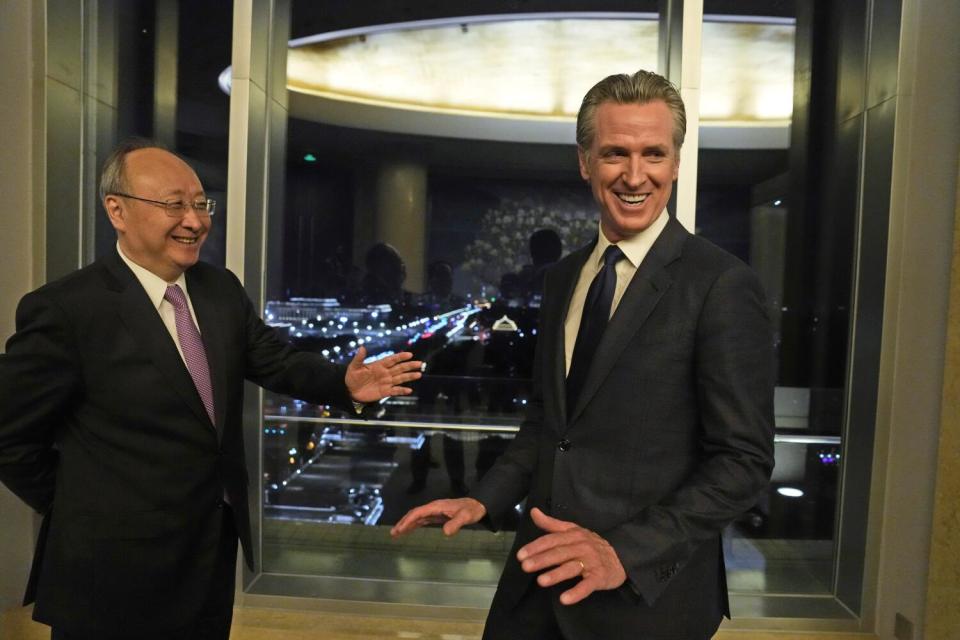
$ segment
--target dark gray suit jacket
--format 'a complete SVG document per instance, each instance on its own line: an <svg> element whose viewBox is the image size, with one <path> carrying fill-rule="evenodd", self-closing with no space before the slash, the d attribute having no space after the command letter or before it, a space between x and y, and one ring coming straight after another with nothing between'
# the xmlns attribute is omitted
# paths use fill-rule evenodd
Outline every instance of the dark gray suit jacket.
<svg viewBox="0 0 960 640"><path fill-rule="evenodd" d="M222 523L218 505L225 492L233 509L247 564L253 566L242 422L244 379L311 401L350 406L343 369L317 355L295 351L260 320L235 275L201 262L184 274L210 365L217 424L215 430L168 331L138 280L115 252L24 297L17 310L16 331L0 358L0 481L45 517L25 602L35 599L34 618L66 631L96 637L119 633L127 637L145 637L146 632L180 628L191 621L208 591Z"/></svg>
<svg viewBox="0 0 960 640"><path fill-rule="evenodd" d="M595 355L578 404L568 416L565 404L564 318L582 266L592 250L592 244L566 257L547 274L534 373L533 397L518 436L473 494L486 506L493 524L522 499L551 515L597 532L613 545L627 573L627 583L618 590L595 593L576 606L553 605L558 619L569 638L690 638L712 633L728 608L719 532L753 503L768 483L773 464L773 378L772 337L761 287L754 273L742 262L703 239L690 234L672 217L627 288ZM520 570L514 551L543 533L524 515L494 602L516 603L534 578Z"/></svg>

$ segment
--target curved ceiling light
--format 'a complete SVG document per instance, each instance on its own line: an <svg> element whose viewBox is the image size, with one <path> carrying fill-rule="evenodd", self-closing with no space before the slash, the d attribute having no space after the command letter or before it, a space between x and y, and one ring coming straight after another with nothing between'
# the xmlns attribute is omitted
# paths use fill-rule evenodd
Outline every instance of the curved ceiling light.
<svg viewBox="0 0 960 640"><path fill-rule="evenodd" d="M629 18L598 17L586 18L527 16L472 17L417 25L398 24L389 29L301 44L288 51L288 88L292 91L341 100L380 104L385 106L488 116L529 117L537 119L574 117L585 92L603 76L629 69L656 68L658 31L657 16L629 14Z"/></svg>
<svg viewBox="0 0 960 640"><path fill-rule="evenodd" d="M604 75L658 67L658 15L645 13L555 13L476 16L372 26L322 34L291 41L287 63L290 113L296 117L341 125L417 134L533 142L571 143L575 116L585 92ZM794 25L792 20L732 18L707 17L703 29L701 126L777 133L776 142L750 142L746 146L785 147L792 109ZM221 85L229 84L229 68L221 77ZM710 144L709 132L700 143ZM724 137L745 140L742 134Z"/></svg>

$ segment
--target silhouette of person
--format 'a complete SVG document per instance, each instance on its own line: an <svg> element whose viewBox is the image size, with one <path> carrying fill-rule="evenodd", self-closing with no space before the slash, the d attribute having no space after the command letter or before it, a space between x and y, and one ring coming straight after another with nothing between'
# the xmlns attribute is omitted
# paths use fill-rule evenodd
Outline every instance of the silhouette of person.
<svg viewBox="0 0 960 640"><path fill-rule="evenodd" d="M361 282L361 302L368 304L410 304L410 293L402 288L406 278L406 267L398 251L391 244L380 242L371 247L367 252L365 259L365 265L366 271Z"/></svg>
<svg viewBox="0 0 960 640"><path fill-rule="evenodd" d="M427 291L421 298L423 306L430 312L439 313L462 307L466 300L460 295L453 293L453 267L449 262L438 260L429 264L427 270Z"/></svg>
<svg viewBox="0 0 960 640"><path fill-rule="evenodd" d="M544 228L536 231L529 237L529 248L532 264L523 266L519 274L524 293L528 301L533 295L542 294L545 273L548 267L558 261L562 254L562 242L558 233L554 229Z"/></svg>
<svg viewBox="0 0 960 640"><path fill-rule="evenodd" d="M439 395L445 397L449 403L448 412L459 413L459 385L455 375L462 372L464 354L463 349L450 344L446 344L427 358L432 376L426 376L426 383L420 389L420 398L423 406L435 405ZM420 298L428 313L442 313L462 306L466 303L463 297L453 293L453 266L443 260L430 263L427 270L427 292ZM464 452L463 442L458 435L443 433L443 457L450 483L450 493L457 498L466 495ZM426 433L426 440L420 449L411 450L411 469L412 481L407 491L411 494L418 493L424 489L429 469L435 465L431 459L431 435Z"/></svg>

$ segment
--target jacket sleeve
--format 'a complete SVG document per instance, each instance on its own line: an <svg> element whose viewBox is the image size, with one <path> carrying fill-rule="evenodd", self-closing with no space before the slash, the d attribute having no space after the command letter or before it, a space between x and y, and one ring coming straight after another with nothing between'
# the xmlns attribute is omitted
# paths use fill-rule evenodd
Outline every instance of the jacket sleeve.
<svg viewBox="0 0 960 640"><path fill-rule="evenodd" d="M529 492L531 486L533 473L537 463L539 435L543 419L543 401L541 369L543 341L538 341L534 354L532 391L524 419L516 436L507 449L498 459L470 495L482 503L487 510L486 518L494 530L500 530L507 513L519 503Z"/></svg>
<svg viewBox="0 0 960 640"><path fill-rule="evenodd" d="M257 313L236 276L228 272L242 300L242 311L245 335L245 378L273 392L286 394L312 403L334 405L352 413L352 402L345 382L346 366L332 363L320 354L299 350L279 336L277 331L264 323Z"/></svg>
<svg viewBox="0 0 960 640"><path fill-rule="evenodd" d="M16 312L16 332L7 342L6 351L0 358L0 480L16 495L38 512L45 513L52 505L59 456L54 446L55 432L63 425L68 410L80 386L80 368L70 325L62 309L51 295L34 291L22 299Z"/></svg>
<svg viewBox="0 0 960 640"><path fill-rule="evenodd" d="M772 336L760 283L750 269L741 264L720 274L705 297L697 323L694 360L696 392L699 412L699 447L701 460L693 474L678 488L658 503L645 508L634 518L601 534L613 545L627 573L630 585L651 605L700 544L716 536L741 513L750 508L767 485L774 464L773 451L774 420L773 411L774 368Z"/></svg>
<svg viewBox="0 0 960 640"><path fill-rule="evenodd" d="M534 353L531 393L519 431L509 446L470 494L484 505L488 512L486 518L494 530L500 530L507 513L529 494L539 460L540 442L544 419L544 369L545 351L548 347L543 337L547 335L547 331L540 331ZM557 278L549 268L544 274L543 288L545 304L547 296L556 295L553 291Z"/></svg>

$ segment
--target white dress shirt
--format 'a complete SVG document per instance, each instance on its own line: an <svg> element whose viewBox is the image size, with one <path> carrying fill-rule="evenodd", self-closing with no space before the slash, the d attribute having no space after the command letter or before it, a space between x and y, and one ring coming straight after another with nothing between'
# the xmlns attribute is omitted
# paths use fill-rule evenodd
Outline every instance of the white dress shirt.
<svg viewBox="0 0 960 640"><path fill-rule="evenodd" d="M606 237L600 227L598 242L583 266L568 309L564 325L566 371L569 375L573 352L582 316L586 295L594 278L602 267L604 251L612 244ZM612 318L624 293L642 261L667 224L669 216L665 209L649 227L633 236L616 243L626 257L618 262L616 266L617 281L610 312Z"/></svg>
<svg viewBox="0 0 960 640"><path fill-rule="evenodd" d="M158 312L164 324L171 336L182 359L186 363L178 337L175 319L175 308L164 297L168 285L178 284L185 295L192 319L199 332L199 327L187 287L184 274L180 274L176 281L169 283L145 268L135 263L124 254L118 243L117 250L121 258L131 269L146 292L151 302Z"/></svg>

